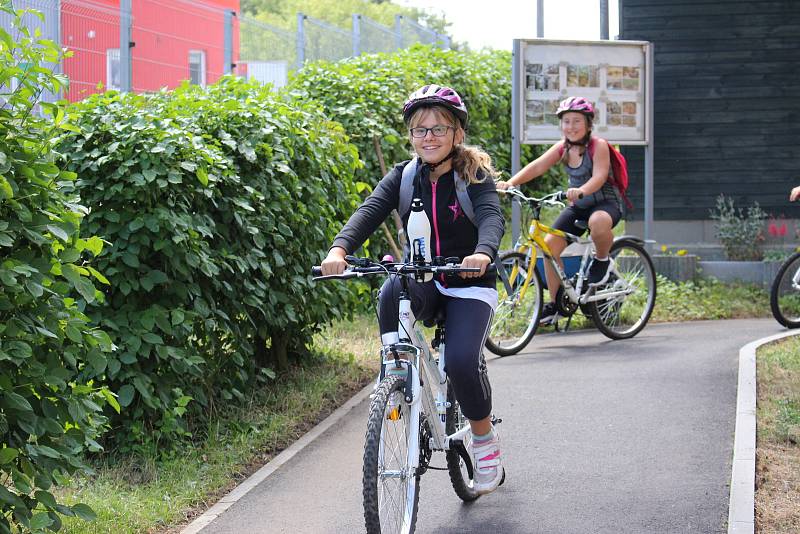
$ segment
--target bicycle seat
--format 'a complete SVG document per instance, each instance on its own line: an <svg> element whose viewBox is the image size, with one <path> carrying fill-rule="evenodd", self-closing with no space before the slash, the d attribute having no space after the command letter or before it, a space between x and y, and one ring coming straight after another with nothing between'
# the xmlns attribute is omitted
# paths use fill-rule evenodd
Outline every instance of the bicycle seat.
<svg viewBox="0 0 800 534"><path fill-rule="evenodd" d="M444 308L439 308L433 317L423 320L423 325L429 328L439 324L444 323L446 317L446 313Z"/></svg>
<svg viewBox="0 0 800 534"><path fill-rule="evenodd" d="M577 219L574 221L574 225L578 228L582 230L587 230L588 228L588 221L584 220Z"/></svg>

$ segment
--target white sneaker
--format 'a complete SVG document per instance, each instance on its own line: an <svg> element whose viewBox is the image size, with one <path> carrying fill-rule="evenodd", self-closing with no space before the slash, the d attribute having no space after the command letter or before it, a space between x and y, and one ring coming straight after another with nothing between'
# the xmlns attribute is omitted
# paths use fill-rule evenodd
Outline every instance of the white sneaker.
<svg viewBox="0 0 800 534"><path fill-rule="evenodd" d="M502 454L499 447L499 436L494 430L494 437L490 440L477 446L472 443L470 445L470 450L473 462L474 472L473 486L475 491L480 495L491 493L499 486L503 478L504 473L502 465Z"/></svg>

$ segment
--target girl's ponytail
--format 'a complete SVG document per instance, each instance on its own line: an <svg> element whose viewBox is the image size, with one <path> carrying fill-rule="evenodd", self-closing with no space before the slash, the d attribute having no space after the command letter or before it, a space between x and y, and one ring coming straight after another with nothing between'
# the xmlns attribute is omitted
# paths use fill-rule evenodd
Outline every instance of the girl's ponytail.
<svg viewBox="0 0 800 534"><path fill-rule="evenodd" d="M477 146L473 146L461 144L455 147L455 153L453 157L453 168L469 183L481 183L488 177L493 179L500 174L493 168L491 156ZM483 176L479 177L479 171L483 171Z"/></svg>

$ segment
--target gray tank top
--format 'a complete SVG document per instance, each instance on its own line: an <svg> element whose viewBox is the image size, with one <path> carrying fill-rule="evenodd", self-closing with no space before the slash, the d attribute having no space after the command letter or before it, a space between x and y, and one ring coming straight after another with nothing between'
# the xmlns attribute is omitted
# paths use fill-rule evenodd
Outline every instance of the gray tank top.
<svg viewBox="0 0 800 534"><path fill-rule="evenodd" d="M584 151L580 165L577 167L571 167L567 164L564 165L569 178L569 186L572 188L578 188L585 184L592 177L593 165L588 149ZM574 205L578 208L589 208L603 201L614 201L622 211L621 196L615 187L607 181L600 190L575 202Z"/></svg>

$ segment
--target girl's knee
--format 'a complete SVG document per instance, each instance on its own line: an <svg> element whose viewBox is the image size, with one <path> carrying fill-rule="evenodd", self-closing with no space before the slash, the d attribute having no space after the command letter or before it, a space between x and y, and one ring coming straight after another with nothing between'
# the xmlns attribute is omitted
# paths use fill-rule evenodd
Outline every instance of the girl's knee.
<svg viewBox="0 0 800 534"><path fill-rule="evenodd" d="M566 241L564 238L550 234L545 236L545 241L548 246L554 254L558 255L566 246Z"/></svg>
<svg viewBox="0 0 800 534"><path fill-rule="evenodd" d="M611 215L607 212L603 210L598 210L591 214L588 221L589 224L595 223L596 224L602 222L606 222L611 225L613 223L613 219Z"/></svg>

